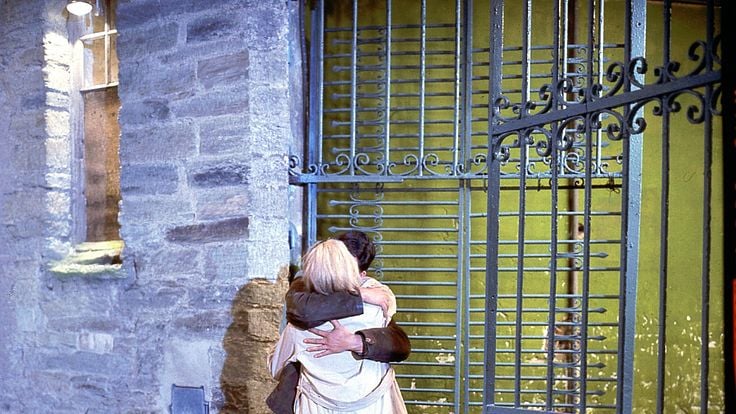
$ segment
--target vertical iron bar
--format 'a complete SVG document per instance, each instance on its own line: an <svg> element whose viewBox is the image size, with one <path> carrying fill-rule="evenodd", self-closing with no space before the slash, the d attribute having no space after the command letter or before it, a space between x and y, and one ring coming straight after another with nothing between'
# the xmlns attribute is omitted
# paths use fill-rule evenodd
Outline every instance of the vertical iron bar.
<svg viewBox="0 0 736 414"><path fill-rule="evenodd" d="M484 413L488 413L495 402L495 376L496 344L498 279L499 229L500 181L500 163L496 156L498 141L493 135L496 119L494 112L494 102L501 94L504 12L504 0L490 0L490 26L491 32L489 52L488 139L488 149L487 153L488 173L486 258L486 291L485 316L486 320L485 329L484 378Z"/></svg>
<svg viewBox="0 0 736 414"><path fill-rule="evenodd" d="M424 144L425 108L425 96L426 74L426 41L427 21L426 0L421 0L421 24L420 47L420 89L419 93L420 97L419 108L419 129L418 133L419 141L419 157L417 161L418 165L418 170L419 176L423 176L424 156Z"/></svg>
<svg viewBox="0 0 736 414"><path fill-rule="evenodd" d="M454 102L453 125L453 155L452 170L449 175L454 175L458 174L459 145L460 125L461 101L461 95L460 91L462 74L461 69L462 46L461 43L461 0L456 0L455 5L455 50L454 59L455 63L454 72Z"/></svg>
<svg viewBox="0 0 736 414"><path fill-rule="evenodd" d="M522 106L521 117L527 116L525 109L527 103L530 99L530 95L529 91L530 87L531 57L531 0L526 0L524 3L524 13L522 25L522 52L521 95L520 102Z"/></svg>
<svg viewBox="0 0 736 414"><path fill-rule="evenodd" d="M458 250L459 260L458 278L456 294L457 298L456 329L460 330L456 336L456 352L460 357L456 358L456 373L455 384L455 413L460 413L461 403L464 409L464 413L468 414L469 404L469 396L468 385L470 380L469 363L470 347L468 330L470 325L469 318L470 297L469 292L470 254L470 202L471 198L470 181L462 179L459 182L459 203L458 207L459 219Z"/></svg>
<svg viewBox="0 0 736 414"><path fill-rule="evenodd" d="M469 324L463 321L469 321L469 312L470 302L469 295L465 295L466 287L469 283L463 283L469 279L470 259L469 249L470 215L470 193L467 180L459 179L458 184L458 222L459 231L457 243L458 265L457 286L456 295L458 303L456 309L456 342L455 347L457 355L455 373L454 413L460 413L461 403L464 408L464 413L468 414L468 384L470 375L469 370L469 351L470 347L468 330ZM454 132L452 175L457 172L459 132L460 100L460 62L462 49L460 44L461 24L461 0L455 0L455 44L454 59L455 63L454 74L454 106L453 123Z"/></svg>
<svg viewBox="0 0 736 414"><path fill-rule="evenodd" d="M701 316L701 386L700 391L701 397L700 406L701 412L707 412L709 395L709 351L708 346L709 342L710 306L709 302L710 296L710 270L711 242L712 176L712 137L713 133L712 114L708 109L704 108L704 171L703 184L704 188L703 203L703 233L701 287L701 299L702 305ZM710 47L714 40L714 8L713 1L708 1L707 8L706 44ZM706 70L710 72L713 68L713 60L711 55L705 50ZM713 88L710 84L705 87L705 102L711 102L712 98Z"/></svg>
<svg viewBox="0 0 736 414"><path fill-rule="evenodd" d="M588 115L585 120L586 124L585 139L586 152L585 165L584 207L583 216L584 229L583 242L583 270L581 300L580 347L580 389L579 393L580 403L580 412L583 413L587 412L587 373L588 355L587 350L589 312L590 282L590 257L591 223L592 185L592 175L593 161L591 156L593 135L590 127L593 120L592 115Z"/></svg>
<svg viewBox="0 0 736 414"><path fill-rule="evenodd" d="M639 233L641 208L642 160L643 138L641 134L633 134L624 138L624 146L622 214L622 233L620 291L619 295L623 295L623 305L619 307L619 318L622 332L619 336L618 343L617 409L617 414L631 414L633 410L633 367L635 348L637 284L639 249ZM624 28L624 62L629 62L635 57L645 55L646 35L646 0L629 0L626 5ZM626 78L624 88L625 93L637 88ZM644 83L644 75L633 72L639 82ZM624 115L628 120L630 110L627 106L624 110Z"/></svg>
<svg viewBox="0 0 736 414"><path fill-rule="evenodd" d="M458 0L458 11L462 11L461 26L455 30L462 30L461 45L462 63L460 75L462 79L462 90L461 113L462 121L460 126L462 133L462 146L455 151L461 155L462 172L468 171L467 166L470 152L472 148L472 61L473 40L472 33L473 0ZM470 310L472 304L470 299L471 291L471 268L472 264L470 258L471 253L472 227L471 215L472 211L472 193L470 180L461 180L467 198L466 219L467 233L464 241L465 249L463 255L466 266L465 294L466 302L464 319L465 323L465 334L464 341L466 349L464 370L466 379L464 385L464 414L470 414L470 389L471 385L470 354L471 345L470 338L471 315Z"/></svg>
<svg viewBox="0 0 736 414"><path fill-rule="evenodd" d="M519 131L519 139L520 158L519 162L520 168L518 230L517 269L515 323L515 375L514 398L514 407L521 407L520 395L521 397L521 371L523 326L522 322L523 318L524 268L525 234L525 213L526 201L525 194L527 170L525 164L527 161L526 151L527 147L527 135L528 131Z"/></svg>
<svg viewBox="0 0 736 414"><path fill-rule="evenodd" d="M551 210L550 225L550 258L550 273L548 315L547 338L548 343L547 356L547 368L545 409L552 412L554 405L553 389L554 390L555 347L557 279L558 220L558 182L559 172L558 167L560 156L557 147L559 128L559 123L554 123L551 128L550 154L551 158L550 165L551 178L550 183ZM553 90L560 76L560 25L566 25L566 20L559 18L553 29L553 63L551 69L552 88ZM551 97L553 110L559 110L558 94L554 92ZM559 17L561 12L560 7L560 2L556 1L553 5L553 16Z"/></svg>
<svg viewBox="0 0 736 414"><path fill-rule="evenodd" d="M579 49L573 55L568 48L570 44L577 44L577 0L571 0L565 3L566 22L565 27L565 78L571 72L576 72L575 63L569 63L567 59L569 53L579 59L578 55ZM570 407L574 407L578 388L579 371L576 369L575 354L571 353L565 356L567 367L566 373L567 377L564 403ZM567 285L567 308L574 309L578 305L579 287L577 266L574 257L570 256L568 260ZM578 211L578 191L575 187L574 170L569 180L570 188L567 192L567 205L568 211ZM578 215L573 215L569 218L568 227L568 238L572 240L577 239L579 220ZM579 321L579 316L573 312L568 311L567 317L571 324L566 330L566 334L573 338L577 331L575 323ZM571 255L576 253L574 244L569 244L566 251ZM575 100L573 92L567 94L568 99ZM573 129L571 138L574 142L577 132ZM563 160L562 170L564 174L566 160ZM570 151L574 154L575 150L574 145ZM575 346L575 342L571 342L571 346Z"/></svg>
<svg viewBox="0 0 736 414"><path fill-rule="evenodd" d="M515 321L515 372L514 407L521 407L521 372L523 325L524 260L525 242L525 217L526 200L525 196L528 156L527 135L530 131L520 131L518 137L520 156L519 163L520 181L519 186L518 229L516 298ZM531 41L531 0L525 0L524 5L524 12L522 24L522 66L521 89L521 117L526 116L526 110L529 100L531 53L530 45Z"/></svg>
<svg viewBox="0 0 736 414"><path fill-rule="evenodd" d="M324 58L324 0L320 0L316 8L312 10L311 47L309 91L309 144L307 150L306 165L314 164L318 166L317 171L321 171L322 159L323 116ZM307 232L306 246L310 246L316 241L317 191L317 183L307 184L306 194Z"/></svg>
<svg viewBox="0 0 736 414"><path fill-rule="evenodd" d="M463 142L461 155L464 171L469 171L468 162L472 156L473 94L473 19L474 7L473 0L464 0L465 7L463 13L463 34L464 38L463 65L463 120L462 124Z"/></svg>
<svg viewBox="0 0 736 414"><path fill-rule="evenodd" d="M349 168L351 176L355 174L355 160L357 139L356 135L357 123L357 68L358 63L357 59L358 45L357 39L358 35L358 0L353 0L352 17L351 60L351 92L350 100L351 110L350 133L350 151L349 160L350 164Z"/></svg>
<svg viewBox="0 0 736 414"><path fill-rule="evenodd" d="M597 17L598 38L597 41L597 83L602 85L603 81L605 68L604 67L604 12L605 0L599 0L598 6ZM597 138L596 143L596 172L602 172L602 138L603 132L601 128L596 128L596 135Z"/></svg>
<svg viewBox="0 0 736 414"><path fill-rule="evenodd" d="M590 285L590 237L592 189L593 149L593 132L590 125L598 119L593 119L594 114L590 114L585 117L585 172L583 211L583 260L582 279L580 331L579 411L584 414L587 410L587 372L588 356L587 352L588 328L588 316ZM594 79L594 52L595 4L594 0L588 0L587 7L587 25L588 31L587 35L586 74L586 100L591 102Z"/></svg>
<svg viewBox="0 0 736 414"><path fill-rule="evenodd" d="M386 33L385 62L386 66L385 73L385 114L384 125L385 129L384 146L384 175L390 175L389 167L390 165L390 129L391 123L390 119L391 113L391 85L392 43L392 0L386 0Z"/></svg>
<svg viewBox="0 0 736 414"><path fill-rule="evenodd" d="M670 185L669 179L670 161L669 123L670 119L668 106L666 102L667 97L663 97L661 105L662 111L662 158L661 169L662 181L660 229L661 251L660 249L659 313L658 354L657 413L664 413L664 405L665 371L666 368L667 314L668 266L667 262L669 245L667 238L668 234L669 199ZM662 67L666 68L670 60L671 12L671 0L665 0L663 6L663 58ZM662 76L666 76L666 72L663 68Z"/></svg>

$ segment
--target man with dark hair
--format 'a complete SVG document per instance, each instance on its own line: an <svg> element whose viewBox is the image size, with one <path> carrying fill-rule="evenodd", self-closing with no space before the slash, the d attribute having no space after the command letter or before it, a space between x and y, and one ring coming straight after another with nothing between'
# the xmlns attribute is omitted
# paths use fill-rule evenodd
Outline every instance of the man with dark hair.
<svg viewBox="0 0 736 414"><path fill-rule="evenodd" d="M405 360L410 354L410 342L407 335L392 319L386 328L367 329L353 333L344 328L337 319L363 314L363 301L381 306L386 316L391 316L395 310L395 299L390 291L379 288L360 288L360 296L348 293L335 293L328 296L308 292L302 278L296 278L292 283L286 296L287 320L294 325L302 329L309 329L321 338L304 340L314 346L307 349L311 352L318 352L314 357L320 357L334 353L349 351L358 359L369 359L382 362L397 362ZM279 414L293 413L293 408L299 376L299 363L291 363L282 370L277 386L268 398L267 403L274 413ZM358 231L351 231L338 236L358 262L360 272L365 273L375 257L375 246L365 233ZM330 321L335 329L331 331L322 331L313 328Z"/></svg>

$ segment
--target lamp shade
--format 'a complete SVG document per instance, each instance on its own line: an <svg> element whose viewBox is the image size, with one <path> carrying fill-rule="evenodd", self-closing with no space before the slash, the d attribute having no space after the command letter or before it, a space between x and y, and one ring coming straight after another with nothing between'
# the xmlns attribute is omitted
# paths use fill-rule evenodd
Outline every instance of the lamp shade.
<svg viewBox="0 0 736 414"><path fill-rule="evenodd" d="M93 7L91 1L83 0L69 0L69 1L66 7L70 13L78 16L82 16L87 14L91 12Z"/></svg>

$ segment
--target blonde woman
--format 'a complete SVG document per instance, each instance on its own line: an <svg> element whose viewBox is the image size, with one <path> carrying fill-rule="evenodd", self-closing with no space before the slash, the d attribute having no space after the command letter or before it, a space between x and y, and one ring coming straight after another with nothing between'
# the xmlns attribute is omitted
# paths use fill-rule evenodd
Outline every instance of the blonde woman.
<svg viewBox="0 0 736 414"><path fill-rule="evenodd" d="M367 414L404 414L406 410L390 364L371 360L354 358L351 352L344 352L320 355L308 352L305 339L319 339L318 335L309 331L301 330L288 323L268 361L272 374L276 379L284 367L291 362L301 362L299 382L294 408L294 414L323 414L344 413ZM381 285L377 280L361 275L356 260L341 241L330 239L313 245L303 258L303 276L305 285L309 291L327 295L337 292L357 292L359 288ZM341 326L351 331L386 327L389 321L380 306L364 303L362 314L331 322L333 327ZM330 330L331 325L327 323L318 327L315 332Z"/></svg>

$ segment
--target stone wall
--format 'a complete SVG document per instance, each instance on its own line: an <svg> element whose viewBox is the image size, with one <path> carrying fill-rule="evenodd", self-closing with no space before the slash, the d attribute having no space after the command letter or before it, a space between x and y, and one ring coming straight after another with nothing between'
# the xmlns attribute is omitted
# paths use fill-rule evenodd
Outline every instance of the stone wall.
<svg viewBox="0 0 736 414"><path fill-rule="evenodd" d="M265 368L266 353L276 338L290 256L288 239L290 223L296 216L290 200L286 170L289 144L300 134L290 114L299 111L298 65L294 64L293 21L295 2L231 0L161 2L154 0L121 0L118 9L120 84L121 235L125 243L122 267L106 273L106 277L80 272L65 276L50 270L51 264L74 251L74 206L77 201L73 108L69 77L70 53L64 0L1 0L0 5L0 193L0 325L0 385L3 390L0 412L167 412L172 384L204 386L213 412L267 412L263 402L272 384Z"/></svg>

